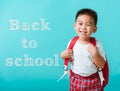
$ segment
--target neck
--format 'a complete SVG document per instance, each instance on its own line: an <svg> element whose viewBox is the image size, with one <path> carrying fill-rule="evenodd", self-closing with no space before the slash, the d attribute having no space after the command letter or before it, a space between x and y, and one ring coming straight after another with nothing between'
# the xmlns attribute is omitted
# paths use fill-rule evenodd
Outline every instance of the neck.
<svg viewBox="0 0 120 91"><path fill-rule="evenodd" d="M90 42L90 38L84 39L83 39L79 37L79 42L83 44L88 44Z"/></svg>

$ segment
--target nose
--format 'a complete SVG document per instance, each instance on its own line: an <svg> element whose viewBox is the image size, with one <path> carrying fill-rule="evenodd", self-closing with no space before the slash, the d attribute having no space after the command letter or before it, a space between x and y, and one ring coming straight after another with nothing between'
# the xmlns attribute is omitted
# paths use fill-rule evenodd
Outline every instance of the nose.
<svg viewBox="0 0 120 91"><path fill-rule="evenodd" d="M85 30L86 28L87 27L83 24L81 27L82 30Z"/></svg>

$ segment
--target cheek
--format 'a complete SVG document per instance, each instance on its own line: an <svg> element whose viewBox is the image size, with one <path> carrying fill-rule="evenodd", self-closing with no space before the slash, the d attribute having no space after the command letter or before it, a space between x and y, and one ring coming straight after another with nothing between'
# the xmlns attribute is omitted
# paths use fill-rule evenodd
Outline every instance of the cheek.
<svg viewBox="0 0 120 91"><path fill-rule="evenodd" d="M74 28L76 29L77 32L79 29L79 27Z"/></svg>
<svg viewBox="0 0 120 91"><path fill-rule="evenodd" d="M90 29L87 29L87 33L90 35L94 32Z"/></svg>
<svg viewBox="0 0 120 91"><path fill-rule="evenodd" d="M88 28L88 29L90 33L94 32L94 29L89 27Z"/></svg>

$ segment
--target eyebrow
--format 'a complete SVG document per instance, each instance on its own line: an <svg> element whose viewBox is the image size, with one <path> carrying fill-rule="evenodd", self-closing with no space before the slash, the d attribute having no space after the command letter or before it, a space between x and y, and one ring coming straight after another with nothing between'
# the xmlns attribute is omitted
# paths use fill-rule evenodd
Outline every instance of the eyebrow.
<svg viewBox="0 0 120 91"><path fill-rule="evenodd" d="M90 24L95 24L91 22L86 22ZM78 22L83 22L81 21L77 20L79 21L75 21Z"/></svg>

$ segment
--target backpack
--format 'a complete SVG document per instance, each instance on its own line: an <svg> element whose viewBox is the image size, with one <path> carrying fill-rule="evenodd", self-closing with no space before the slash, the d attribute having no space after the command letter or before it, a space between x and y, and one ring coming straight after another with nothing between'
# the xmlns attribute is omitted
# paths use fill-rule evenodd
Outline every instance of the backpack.
<svg viewBox="0 0 120 91"><path fill-rule="evenodd" d="M102 68L101 72L102 70L102 74L104 78L103 85L102 84L103 88L108 84L109 76L109 70L108 61L106 60L104 67L105 68ZM79 37L77 36L75 36L71 41L68 47L68 49L72 49L74 46ZM90 37L90 43L94 45L95 47L96 45L96 41L94 37ZM64 62L64 66L68 66L68 62L72 59L69 58L66 58ZM71 73L71 70L70 71Z"/></svg>

